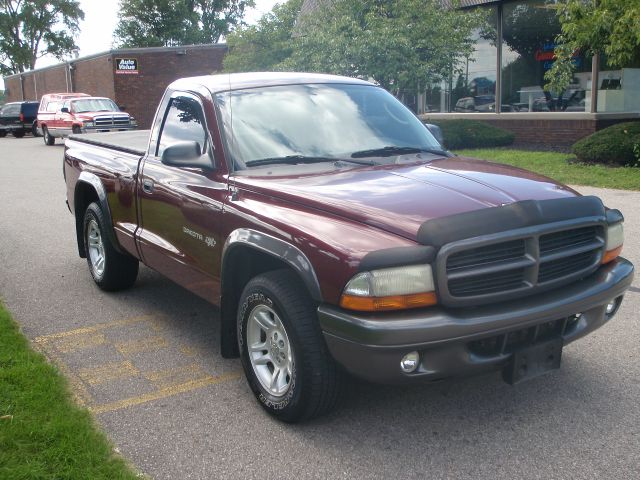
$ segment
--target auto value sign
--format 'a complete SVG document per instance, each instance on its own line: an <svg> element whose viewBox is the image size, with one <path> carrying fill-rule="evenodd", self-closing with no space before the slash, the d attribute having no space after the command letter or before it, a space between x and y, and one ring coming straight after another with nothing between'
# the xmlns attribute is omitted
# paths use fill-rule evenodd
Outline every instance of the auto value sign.
<svg viewBox="0 0 640 480"><path fill-rule="evenodd" d="M123 58L115 58L116 68L116 74L139 74L138 68L138 64L137 59Z"/></svg>

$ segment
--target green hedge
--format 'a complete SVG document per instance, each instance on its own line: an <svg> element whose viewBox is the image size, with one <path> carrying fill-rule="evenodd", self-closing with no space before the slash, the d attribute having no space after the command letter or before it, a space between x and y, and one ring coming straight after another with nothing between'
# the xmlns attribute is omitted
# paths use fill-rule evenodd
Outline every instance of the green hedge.
<svg viewBox="0 0 640 480"><path fill-rule="evenodd" d="M575 143L572 149L579 161L586 163L597 163L615 166L640 166L633 147L637 145L636 150L640 152L640 121L621 123L601 130Z"/></svg>
<svg viewBox="0 0 640 480"><path fill-rule="evenodd" d="M445 120L433 122L428 122L439 126L442 130L445 145L448 149L477 148L507 146L512 144L515 138L514 134L510 132L479 121L463 119L456 119L452 120Z"/></svg>

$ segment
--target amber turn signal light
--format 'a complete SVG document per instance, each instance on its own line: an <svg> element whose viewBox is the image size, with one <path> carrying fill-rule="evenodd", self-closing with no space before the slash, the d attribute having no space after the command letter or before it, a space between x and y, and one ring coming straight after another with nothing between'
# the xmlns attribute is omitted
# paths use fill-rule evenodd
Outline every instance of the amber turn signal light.
<svg viewBox="0 0 640 480"><path fill-rule="evenodd" d="M350 295L346 294L342 295L340 303L341 307L352 310L373 312L374 311L382 311L408 309L425 307L437 304L437 298L435 292L420 293L405 295L398 295L382 297L370 297Z"/></svg>
<svg viewBox="0 0 640 480"><path fill-rule="evenodd" d="M623 246L621 244L620 246L612 250L608 251L606 251L602 259L602 264L605 264L610 262L614 260L619 256L622 251Z"/></svg>

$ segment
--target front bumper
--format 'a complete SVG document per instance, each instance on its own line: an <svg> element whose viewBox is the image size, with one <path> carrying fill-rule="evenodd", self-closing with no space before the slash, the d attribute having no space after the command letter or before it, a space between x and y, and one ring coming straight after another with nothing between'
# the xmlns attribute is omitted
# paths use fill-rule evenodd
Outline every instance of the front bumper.
<svg viewBox="0 0 640 480"><path fill-rule="evenodd" d="M133 124L129 125L107 126L85 126L81 128L81 133L96 133L115 132L128 131L137 129L137 125Z"/></svg>
<svg viewBox="0 0 640 480"><path fill-rule="evenodd" d="M622 257L602 267L587 278L555 290L530 297L491 305L456 309L436 307L411 311L371 315L350 312L328 305L321 305L318 309L319 322L332 357L350 372L369 381L395 384L437 380L449 377L475 374L503 368L510 360L515 339L521 342L535 342L538 337L542 340L545 335L561 335L565 345L595 330L613 317L605 312L608 302L620 298L633 280L634 266ZM420 364L416 371L405 374L400 368L400 359L412 350L420 352Z"/></svg>

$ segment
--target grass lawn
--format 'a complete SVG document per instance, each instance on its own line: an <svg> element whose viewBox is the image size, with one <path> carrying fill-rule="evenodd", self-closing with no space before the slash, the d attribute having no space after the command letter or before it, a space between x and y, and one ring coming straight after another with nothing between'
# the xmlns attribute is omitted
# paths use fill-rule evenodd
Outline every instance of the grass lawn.
<svg viewBox="0 0 640 480"><path fill-rule="evenodd" d="M0 479L14 480L61 479L130 479L139 478L123 459L114 454L112 446L104 434L99 431L89 413L74 404L65 380L54 366L50 365L43 356L31 350L25 337L21 334L5 308L0 303Z"/></svg>
<svg viewBox="0 0 640 480"><path fill-rule="evenodd" d="M472 149L455 151L460 155L468 156L512 165L523 168L545 175L565 184L581 185L608 188L632 190L640 190L640 168L614 168L597 165L591 165L568 163L567 159L576 159L571 154L551 152L536 152L504 148L494 149Z"/></svg>

